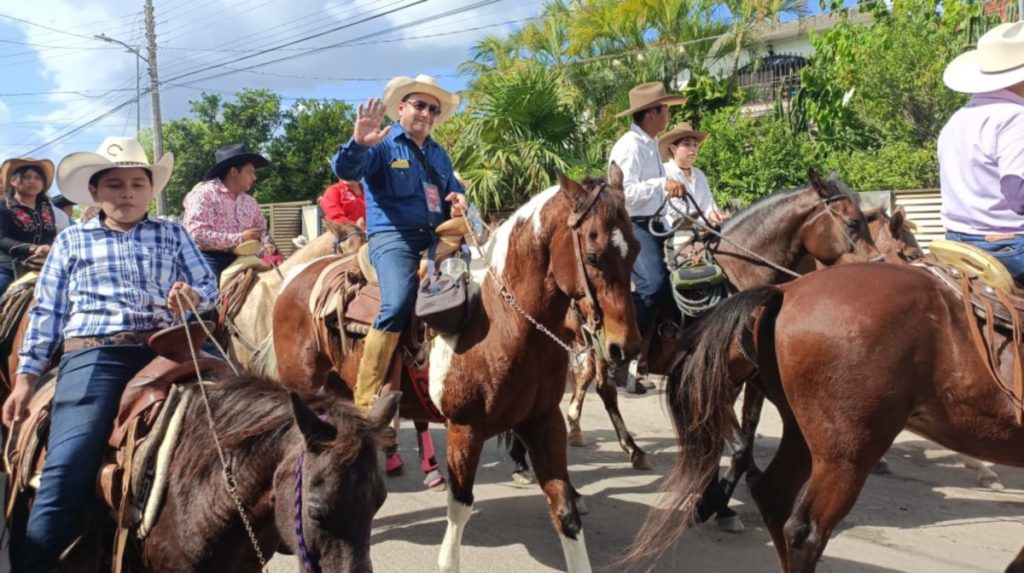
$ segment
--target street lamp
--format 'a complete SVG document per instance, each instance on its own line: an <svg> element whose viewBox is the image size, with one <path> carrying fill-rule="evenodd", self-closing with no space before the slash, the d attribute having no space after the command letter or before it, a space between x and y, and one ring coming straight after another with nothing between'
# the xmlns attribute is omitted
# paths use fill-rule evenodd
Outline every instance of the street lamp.
<svg viewBox="0 0 1024 573"><path fill-rule="evenodd" d="M137 121L136 138L141 129L141 76L140 61L145 62L149 64L148 60L135 48L121 41L109 37L102 33L94 35L94 38L105 42L117 44L123 47L129 52L137 56L136 65L136 88L137 96L136 101ZM160 159L155 157L154 162Z"/></svg>

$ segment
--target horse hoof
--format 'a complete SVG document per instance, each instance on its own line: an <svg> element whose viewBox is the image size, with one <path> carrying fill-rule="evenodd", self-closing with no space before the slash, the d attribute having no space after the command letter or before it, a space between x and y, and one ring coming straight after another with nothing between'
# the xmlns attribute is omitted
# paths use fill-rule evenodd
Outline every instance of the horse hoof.
<svg viewBox="0 0 1024 573"><path fill-rule="evenodd" d="M521 487L529 487L536 484L535 480L529 471L517 471L512 473L512 481L514 486Z"/></svg>
<svg viewBox="0 0 1024 573"><path fill-rule="evenodd" d="M586 447L587 443L581 431L574 430L569 436L569 445L573 447Z"/></svg>
<svg viewBox="0 0 1024 573"><path fill-rule="evenodd" d="M1001 482L997 476L983 476L978 479L979 486L994 491L1005 491L1005 486Z"/></svg>
<svg viewBox="0 0 1024 573"><path fill-rule="evenodd" d="M654 468L643 451L637 450L631 456L632 465L634 469L644 471L649 471Z"/></svg>
<svg viewBox="0 0 1024 573"><path fill-rule="evenodd" d="M441 473L437 470L434 470L428 473L423 482L427 489L431 491L442 492L448 491L445 479Z"/></svg>
<svg viewBox="0 0 1024 573"><path fill-rule="evenodd" d="M873 474L878 475L892 475L892 471L887 461L883 457L876 465L872 472Z"/></svg>
<svg viewBox="0 0 1024 573"><path fill-rule="evenodd" d="M742 521L738 515L732 515L725 517L716 519L716 525L719 530L724 532L737 534L745 532L745 527Z"/></svg>
<svg viewBox="0 0 1024 573"><path fill-rule="evenodd" d="M393 477L399 476L404 474L404 463L398 454L396 453L387 456L385 466L387 475Z"/></svg>
<svg viewBox="0 0 1024 573"><path fill-rule="evenodd" d="M582 496L578 497L574 500L577 512L581 516L589 514L589 508Z"/></svg>

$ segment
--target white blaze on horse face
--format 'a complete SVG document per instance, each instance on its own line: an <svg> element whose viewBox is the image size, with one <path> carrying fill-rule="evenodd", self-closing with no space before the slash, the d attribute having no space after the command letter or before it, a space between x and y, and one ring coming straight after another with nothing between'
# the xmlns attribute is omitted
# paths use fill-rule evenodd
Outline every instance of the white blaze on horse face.
<svg viewBox="0 0 1024 573"><path fill-rule="evenodd" d="M465 505L455 500L449 490L447 516L448 524L445 536L439 553L438 562L439 569L443 573L458 573L460 562L459 556L463 532L472 512L472 505Z"/></svg>
<svg viewBox="0 0 1024 573"><path fill-rule="evenodd" d="M629 251L628 243L626 241L623 233L621 229L615 228L612 233L612 242L618 249L622 258L626 259L628 255Z"/></svg>
<svg viewBox="0 0 1024 573"><path fill-rule="evenodd" d="M584 532L580 529L576 540L571 539L563 534L559 534L566 561L566 571L569 573L591 573L592 570L586 548L584 537Z"/></svg>
<svg viewBox="0 0 1024 573"><path fill-rule="evenodd" d="M429 394L432 402L439 412L444 413L441 406L444 389L444 382L450 369L451 363L455 353L455 346L458 340L458 336L448 336L438 335L433 340L429 357Z"/></svg>
<svg viewBox="0 0 1024 573"><path fill-rule="evenodd" d="M547 202L558 193L560 189L557 185L539 193L516 211L495 231L495 241L491 256L491 264L498 276L502 277L505 263L508 256L513 232L520 227L520 223L528 221L532 222L533 237L539 237L542 229L542 221L541 217L543 209Z"/></svg>

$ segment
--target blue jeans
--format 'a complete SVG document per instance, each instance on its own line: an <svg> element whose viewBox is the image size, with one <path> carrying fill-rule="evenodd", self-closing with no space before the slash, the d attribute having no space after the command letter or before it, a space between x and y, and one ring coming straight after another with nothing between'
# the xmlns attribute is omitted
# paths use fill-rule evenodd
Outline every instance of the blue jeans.
<svg viewBox="0 0 1024 573"><path fill-rule="evenodd" d="M1024 283L1024 235L1017 235L1012 239L991 242L984 240L985 236L952 232L946 232L946 239L966 243L990 253L1005 266L1016 281Z"/></svg>
<svg viewBox="0 0 1024 573"><path fill-rule="evenodd" d="M53 402L48 449L38 492L31 510L25 537L23 571L30 573L52 573L61 554L81 530L86 509L95 497L96 478L125 386L132 377L156 356L152 350L142 344L91 348L65 355L59 365L57 386Z"/></svg>
<svg viewBox="0 0 1024 573"><path fill-rule="evenodd" d="M224 270L234 262L237 257L234 253L223 251L200 251L203 257L217 278L218 282Z"/></svg>
<svg viewBox="0 0 1024 573"><path fill-rule="evenodd" d="M657 309L663 297L668 296L670 287L667 268L664 258L664 247L665 239L657 237L650 233L647 221L633 221L634 234L641 244L641 249L632 269L633 299L636 309L638 325L641 335L645 335L654 320ZM660 231L664 230L663 225L656 223L656 228Z"/></svg>
<svg viewBox="0 0 1024 573"><path fill-rule="evenodd" d="M432 234L425 231L389 231L374 234L370 237L368 246L370 259L377 273L381 296L381 308L374 324L375 329L387 332L402 332L408 324L414 308L418 286L418 271L423 252L431 246Z"/></svg>
<svg viewBox="0 0 1024 573"><path fill-rule="evenodd" d="M4 294L9 286L15 280L15 274L13 268L8 265L0 265L0 297Z"/></svg>

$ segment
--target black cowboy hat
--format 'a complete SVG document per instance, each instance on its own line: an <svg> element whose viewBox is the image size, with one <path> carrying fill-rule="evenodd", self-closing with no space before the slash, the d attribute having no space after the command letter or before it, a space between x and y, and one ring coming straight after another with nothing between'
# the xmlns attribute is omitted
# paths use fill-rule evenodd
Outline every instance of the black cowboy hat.
<svg viewBox="0 0 1024 573"><path fill-rule="evenodd" d="M256 169L268 166L270 161L258 153L251 152L245 144L229 144L215 151L215 156L216 164L209 169L205 176L205 180L208 180L221 177L230 167L248 163L252 163Z"/></svg>
<svg viewBox="0 0 1024 573"><path fill-rule="evenodd" d="M77 204L61 194L57 194L50 197L50 201L55 207L63 209L64 207L77 205Z"/></svg>

